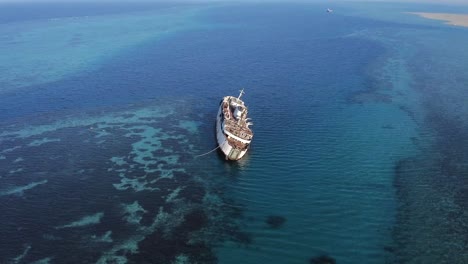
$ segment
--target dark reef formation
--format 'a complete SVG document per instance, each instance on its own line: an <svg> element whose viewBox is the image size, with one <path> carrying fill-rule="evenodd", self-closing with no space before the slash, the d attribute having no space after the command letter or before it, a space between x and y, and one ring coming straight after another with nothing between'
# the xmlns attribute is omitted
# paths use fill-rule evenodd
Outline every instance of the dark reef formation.
<svg viewBox="0 0 468 264"><path fill-rule="evenodd" d="M243 207L223 195L222 185L206 178L213 177L194 164L191 146L198 146L197 137L190 132L177 126L172 120L193 120L197 117L178 112L161 117L136 117L132 114L120 114L133 120L112 120L80 126L62 127L23 138L12 136L1 137L0 174L6 184L0 188L3 199L22 201L14 206L18 210L3 210L0 219L11 232L3 232L0 238L0 244L8 244L12 247L0 247L0 263L6 263L19 254L9 248L25 249L26 254L20 262L29 263L52 256L57 263L95 263L99 261L113 264L125 259L128 263L155 263L159 264L180 263L218 263L213 248L231 240L241 246L253 243L250 234L243 232L240 223L243 216ZM53 228L96 213L104 215L98 221L75 228ZM40 183L37 188L15 191L16 186L27 186L33 183ZM146 132L154 132L156 127L158 132L149 137ZM13 219L27 219L27 221L10 221Z"/></svg>
<svg viewBox="0 0 468 264"><path fill-rule="evenodd" d="M327 255L319 255L321 256L313 257L311 258L309 262L311 264L336 264L336 260L333 258Z"/></svg>
<svg viewBox="0 0 468 264"><path fill-rule="evenodd" d="M458 81L451 82L449 89L445 79L439 76L464 76L463 72L455 68L442 66L439 62L431 61L431 57L421 52L415 59L410 69L417 84L414 89L420 93L424 112L422 117L418 117L418 111L412 112L409 106L401 107L413 120L419 124L422 131L417 139L411 140L421 150L413 156L402 159L395 165L395 177L394 184L398 200L396 223L393 233L394 243L391 248L392 259L387 263L468 263L468 239L467 227L468 215L465 210L468 206L468 201L467 197L468 183L467 177L468 169L467 163L468 159L468 125L466 117L466 98L460 95L466 93L466 82ZM438 74L433 74L434 69L429 72L425 72L420 65L427 65L438 66Z"/></svg>
<svg viewBox="0 0 468 264"><path fill-rule="evenodd" d="M275 215L271 215L266 218L265 223L271 228L276 229L282 227L286 221L286 218L281 216Z"/></svg>

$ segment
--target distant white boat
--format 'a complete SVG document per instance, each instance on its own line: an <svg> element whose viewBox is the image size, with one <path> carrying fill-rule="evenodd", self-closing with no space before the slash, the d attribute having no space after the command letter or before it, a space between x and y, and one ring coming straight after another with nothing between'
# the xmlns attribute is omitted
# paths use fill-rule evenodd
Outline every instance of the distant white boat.
<svg viewBox="0 0 468 264"><path fill-rule="evenodd" d="M328 8L327 9L327 13L332 13L334 11L332 9Z"/></svg>

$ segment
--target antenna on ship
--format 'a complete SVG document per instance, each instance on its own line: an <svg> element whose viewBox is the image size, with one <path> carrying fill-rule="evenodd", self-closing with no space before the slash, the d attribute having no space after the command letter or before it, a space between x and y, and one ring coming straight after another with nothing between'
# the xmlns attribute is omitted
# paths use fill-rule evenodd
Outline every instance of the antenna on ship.
<svg viewBox="0 0 468 264"><path fill-rule="evenodd" d="M243 87L241 91L240 89L240 93L237 99L241 99L240 98L244 93L245 95L244 89Z"/></svg>

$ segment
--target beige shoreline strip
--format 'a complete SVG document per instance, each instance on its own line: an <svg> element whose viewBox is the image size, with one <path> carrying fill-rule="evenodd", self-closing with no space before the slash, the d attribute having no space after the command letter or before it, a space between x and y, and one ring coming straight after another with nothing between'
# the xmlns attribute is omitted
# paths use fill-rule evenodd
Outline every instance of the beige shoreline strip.
<svg viewBox="0 0 468 264"><path fill-rule="evenodd" d="M468 14L462 14L442 13L434 13L414 12L409 12L407 13L417 15L419 16L430 19L439 20L445 21L445 25L446 24L457 26L468 27Z"/></svg>

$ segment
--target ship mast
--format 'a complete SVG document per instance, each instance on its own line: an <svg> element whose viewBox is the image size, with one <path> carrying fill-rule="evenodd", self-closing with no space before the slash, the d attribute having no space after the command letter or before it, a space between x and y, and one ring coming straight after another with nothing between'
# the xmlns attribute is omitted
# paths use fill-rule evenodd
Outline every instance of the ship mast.
<svg viewBox="0 0 468 264"><path fill-rule="evenodd" d="M241 91L240 89L240 93L237 99L239 99L239 101L241 97L244 93L245 94L243 87Z"/></svg>

